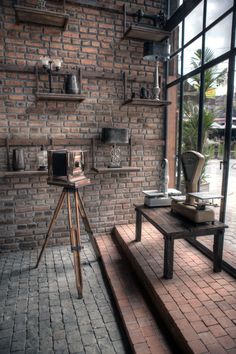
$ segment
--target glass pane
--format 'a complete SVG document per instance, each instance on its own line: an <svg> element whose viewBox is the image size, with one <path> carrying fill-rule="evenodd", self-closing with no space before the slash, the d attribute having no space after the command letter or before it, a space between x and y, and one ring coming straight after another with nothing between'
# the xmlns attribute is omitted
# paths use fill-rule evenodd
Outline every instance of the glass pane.
<svg viewBox="0 0 236 354"><path fill-rule="evenodd" d="M222 174L222 170L220 170L220 162L223 158L224 144L224 139L226 112L227 83L228 67L228 60L218 65L208 69L205 73L205 94L204 117L204 147L203 152L207 160L205 181L209 183L209 191L213 193L221 194ZM215 211L218 219L219 208L216 208Z"/></svg>
<svg viewBox="0 0 236 354"><path fill-rule="evenodd" d="M198 51L200 54L199 63L201 63L201 55L202 41L202 37L201 37L195 41L184 49L184 67L183 71L185 75L186 74L190 72L196 68L194 65L194 64L192 61Z"/></svg>
<svg viewBox="0 0 236 354"><path fill-rule="evenodd" d="M184 42L185 44L203 30L203 0L185 19L185 25L184 38Z"/></svg>
<svg viewBox="0 0 236 354"><path fill-rule="evenodd" d="M175 80L179 77L180 77L181 69L181 53L180 53L176 55L169 61L169 74L167 82L169 83Z"/></svg>
<svg viewBox="0 0 236 354"><path fill-rule="evenodd" d="M201 76L197 75L189 79L184 82L184 94L183 117L183 128L182 147L182 151L193 150L197 150L198 123L199 115L199 87L198 89L200 77Z"/></svg>
<svg viewBox="0 0 236 354"><path fill-rule="evenodd" d="M182 23L180 23L174 30L171 35L170 41L171 49L171 53L175 53L180 47L181 49L182 37Z"/></svg>
<svg viewBox="0 0 236 354"><path fill-rule="evenodd" d="M214 55L214 57L217 57L230 50L231 40L232 17L232 14L228 16L210 30L206 32L206 36L205 47L207 49L211 49ZM206 56L206 51L205 54ZM211 60L206 60L209 61Z"/></svg>
<svg viewBox="0 0 236 354"><path fill-rule="evenodd" d="M206 26L210 25L213 22L224 13L231 7L233 6L233 0L226 0L222 1L216 0L207 0L207 9Z"/></svg>

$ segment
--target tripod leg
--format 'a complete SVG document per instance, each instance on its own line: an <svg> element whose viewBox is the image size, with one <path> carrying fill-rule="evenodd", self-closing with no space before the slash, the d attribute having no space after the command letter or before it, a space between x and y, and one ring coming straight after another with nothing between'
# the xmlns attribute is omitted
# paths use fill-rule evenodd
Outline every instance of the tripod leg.
<svg viewBox="0 0 236 354"><path fill-rule="evenodd" d="M77 193L78 201L78 208L83 222L86 230L89 236L90 241L93 247L96 257L100 258L100 254L97 245L95 241L91 227L87 216L85 211L84 206L79 194L78 189L76 194L76 190L75 193L76 195Z"/></svg>
<svg viewBox="0 0 236 354"><path fill-rule="evenodd" d="M73 253L74 263L74 269L75 273L76 285L78 293L78 297L82 299L82 278L80 260L80 245L78 242L79 236L79 222L77 218L78 214L76 210L77 228L77 230L73 228L72 221L72 215L69 190L67 194L68 218L69 222L70 233L71 249Z"/></svg>
<svg viewBox="0 0 236 354"><path fill-rule="evenodd" d="M60 196L58 203L54 212L54 214L49 226L47 234L39 256L36 264L35 268L37 268L39 264L43 254L45 248L47 244L48 240L49 237L53 226L57 218L59 212L62 206L65 196L66 193L64 189L63 190Z"/></svg>

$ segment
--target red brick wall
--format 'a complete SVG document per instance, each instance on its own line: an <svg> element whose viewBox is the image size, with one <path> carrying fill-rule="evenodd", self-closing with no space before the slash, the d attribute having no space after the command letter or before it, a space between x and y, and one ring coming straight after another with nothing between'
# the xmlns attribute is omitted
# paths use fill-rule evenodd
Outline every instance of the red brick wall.
<svg viewBox="0 0 236 354"><path fill-rule="evenodd" d="M87 97L83 103L53 102L44 101L36 102L35 96L36 86L36 75L31 72L4 71L0 69L0 138L2 142L6 137L27 139L50 138L87 138L98 137L102 127L111 126L129 128L135 143L133 150L133 165L140 167L140 172L97 174L89 171L88 175L92 181L92 185L85 187L81 192L92 228L95 233L109 232L114 224L124 224L134 221L134 203L141 203L143 199L142 190L156 188L159 163L163 156L163 147L160 142L163 138L163 108L140 106L121 106L123 98L123 85L121 80L106 80L84 77L82 81L83 94ZM20 68L26 65L30 70L34 68L36 63L40 63L40 56L49 54L49 48L52 57L63 58L63 69L69 72L79 66L85 71L112 72L121 75L123 69L129 75L140 80L132 85L138 95L141 86L152 87L154 64L142 60L143 43L139 41L122 40L123 22L122 14L99 10L68 3L65 11L70 15L69 24L66 31L62 32L57 29L43 26L15 23L15 14L11 0L2 0L0 10L0 65L13 64ZM39 246L44 238L61 190L61 188L46 185L46 176L32 176L29 177L0 178L0 249L5 250L25 249ZM57 220L50 243L55 244L68 243L67 216L65 207ZM137 0L126 2L132 5L132 12L141 7L149 12L157 13L163 6L163 1ZM36 170L36 156L39 146L24 147L27 169ZM107 146L99 146L96 152L96 162L101 165L109 161ZM6 148L1 143L0 150L0 171L7 170ZM106 0L98 3L107 7L122 10L123 1ZM64 77L54 78L53 88L58 89L63 86ZM40 75L40 89L47 85L47 75ZM89 150L89 162L91 168L91 146L70 146L74 149L82 147ZM122 147L125 157L128 151Z"/></svg>

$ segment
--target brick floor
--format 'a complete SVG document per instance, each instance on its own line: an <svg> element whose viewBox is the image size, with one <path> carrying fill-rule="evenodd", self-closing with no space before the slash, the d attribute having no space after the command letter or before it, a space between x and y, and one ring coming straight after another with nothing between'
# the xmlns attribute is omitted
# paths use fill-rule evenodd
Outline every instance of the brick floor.
<svg viewBox="0 0 236 354"><path fill-rule="evenodd" d="M148 293L156 303L156 308L162 316L174 337L183 347L183 353L236 353L235 327L236 321L236 280L223 271L215 274L212 269L212 262L185 241L181 240L175 240L174 269L174 279L163 279L163 237L149 222L143 222L142 242L133 242L135 235L135 225L117 226L115 234L126 255L136 271Z"/></svg>
<svg viewBox="0 0 236 354"><path fill-rule="evenodd" d="M38 269L33 269L37 258L37 251L28 251L6 254L1 254L0 263L0 354L12 353L43 354L51 353L55 354L68 353L87 354L98 353L107 354L118 353L123 354L131 352L120 331L120 326L117 320L117 315L114 311L99 265L95 258L89 243L85 243L82 253L84 288L84 298L79 300L77 296L72 259L72 255L68 247L47 248Z"/></svg>

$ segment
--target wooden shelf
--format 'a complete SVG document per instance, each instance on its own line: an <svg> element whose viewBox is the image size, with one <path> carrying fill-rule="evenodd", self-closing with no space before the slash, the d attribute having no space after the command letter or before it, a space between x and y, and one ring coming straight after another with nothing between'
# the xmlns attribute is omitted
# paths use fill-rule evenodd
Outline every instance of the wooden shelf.
<svg viewBox="0 0 236 354"><path fill-rule="evenodd" d="M27 170L29 171L0 171L0 177L24 177L36 175L40 176L44 175L48 175L48 171L32 170L33 171Z"/></svg>
<svg viewBox="0 0 236 354"><path fill-rule="evenodd" d="M149 99L131 98L132 99L125 100L122 105L134 105L151 106L165 106L171 104L171 102L167 101L159 100Z"/></svg>
<svg viewBox="0 0 236 354"><path fill-rule="evenodd" d="M134 39L147 41L146 40L152 41L156 41L158 42L163 40L169 37L171 33L167 31L159 29L155 27L151 26L136 24L132 24L125 32L123 38L126 39Z"/></svg>
<svg viewBox="0 0 236 354"><path fill-rule="evenodd" d="M48 10L43 10L36 8L27 7L18 5L15 5L14 7L16 15L16 21L19 23L32 23L41 25L52 26L57 27L63 30L65 30L69 19L69 15L64 13L50 11Z"/></svg>
<svg viewBox="0 0 236 354"><path fill-rule="evenodd" d="M97 173L109 173L118 172L116 173L123 172L136 172L140 171L140 168L136 167L128 166L127 167L113 168L106 167L100 168L92 168L93 171Z"/></svg>
<svg viewBox="0 0 236 354"><path fill-rule="evenodd" d="M36 92L36 96L37 100L52 101L75 101L80 102L84 101L86 97L79 94L67 94L43 92Z"/></svg>

